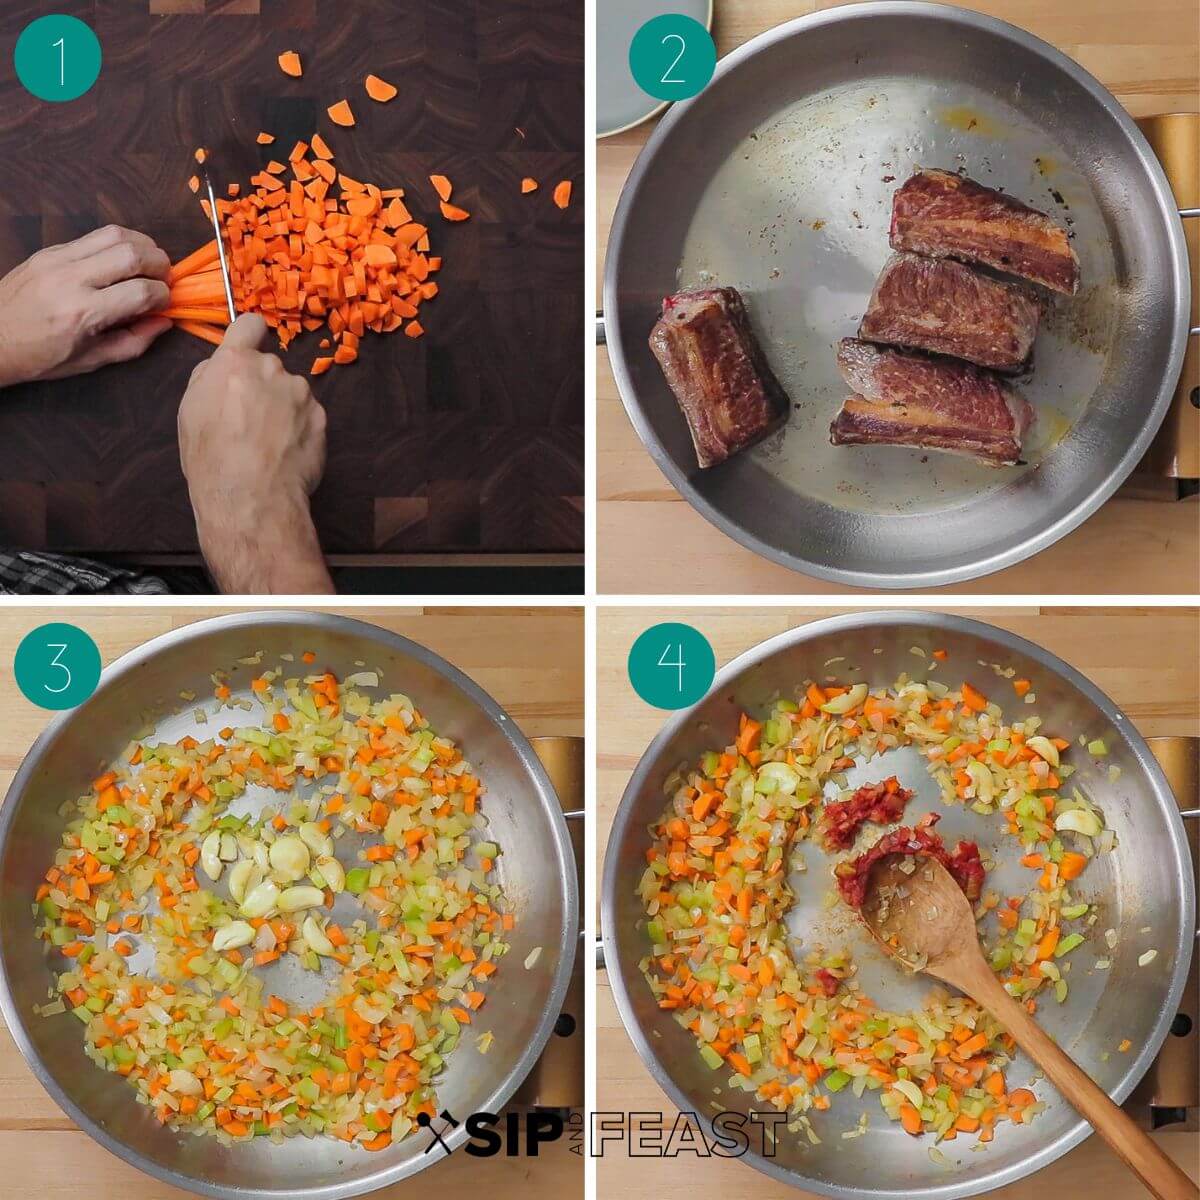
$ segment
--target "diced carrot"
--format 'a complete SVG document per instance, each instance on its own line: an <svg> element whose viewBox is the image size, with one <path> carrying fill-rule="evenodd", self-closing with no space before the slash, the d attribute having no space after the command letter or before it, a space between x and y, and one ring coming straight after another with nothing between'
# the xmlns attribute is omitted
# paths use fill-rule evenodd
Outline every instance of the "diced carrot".
<svg viewBox="0 0 1200 1200"><path fill-rule="evenodd" d="M367 74L365 81L365 89L369 97L381 103L389 101L397 95L398 89L393 85L373 74Z"/></svg>
<svg viewBox="0 0 1200 1200"><path fill-rule="evenodd" d="M327 110L328 117L336 124L343 127L351 127L355 125L355 118L347 101L343 99L330 106Z"/></svg>
<svg viewBox="0 0 1200 1200"><path fill-rule="evenodd" d="M450 181L445 175L437 174L433 174L428 177L438 196L440 201L449 202L452 192L452 186Z"/></svg>
<svg viewBox="0 0 1200 1200"><path fill-rule="evenodd" d="M278 64L284 73L293 77L300 77L302 73L301 61L297 53L289 50L284 52L277 57Z"/></svg>
<svg viewBox="0 0 1200 1200"><path fill-rule="evenodd" d="M458 222L463 221L469 218L470 213L459 207L442 201L439 206L443 216L448 220L454 222Z"/></svg>
<svg viewBox="0 0 1200 1200"><path fill-rule="evenodd" d="M526 177L521 180L520 188L521 194L528 194L538 189L539 185L538 181L531 177Z"/></svg>
<svg viewBox="0 0 1200 1200"><path fill-rule="evenodd" d="M259 132L256 137L257 144L266 145L273 143L275 139L274 135L264 132Z"/></svg>
<svg viewBox="0 0 1200 1200"><path fill-rule="evenodd" d="M191 175L188 180L188 188L194 193L198 193L200 186L200 181L197 175Z"/></svg>
<svg viewBox="0 0 1200 1200"><path fill-rule="evenodd" d="M572 191L572 184L570 180L563 180L556 185L553 192L553 202L560 209L566 210L570 202Z"/></svg>
<svg viewBox="0 0 1200 1200"><path fill-rule="evenodd" d="M1075 852L1067 851L1063 855L1059 865L1059 870L1061 878L1068 881L1077 878L1082 872L1089 861L1085 855Z"/></svg>

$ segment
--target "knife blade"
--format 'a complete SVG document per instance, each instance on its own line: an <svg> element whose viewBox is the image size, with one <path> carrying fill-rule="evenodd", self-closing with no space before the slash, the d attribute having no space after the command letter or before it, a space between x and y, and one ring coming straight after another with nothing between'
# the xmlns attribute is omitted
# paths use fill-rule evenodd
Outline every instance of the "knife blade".
<svg viewBox="0 0 1200 1200"><path fill-rule="evenodd" d="M218 251L219 262L226 298L230 322L236 321L238 315L234 301L231 281L215 194L209 174L207 163L201 164L203 181L209 203L211 219Z"/></svg>

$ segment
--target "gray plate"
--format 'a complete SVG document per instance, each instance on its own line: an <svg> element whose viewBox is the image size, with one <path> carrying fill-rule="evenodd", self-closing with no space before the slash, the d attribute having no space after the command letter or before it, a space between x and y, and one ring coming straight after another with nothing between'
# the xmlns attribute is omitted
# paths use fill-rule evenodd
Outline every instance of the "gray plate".
<svg viewBox="0 0 1200 1200"><path fill-rule="evenodd" d="M756 553L809 574L861 587L930 587L968 579L1008 566L1046 547L1078 525L1115 490L1145 452L1168 408L1185 347L1190 293L1182 228L1166 179L1136 126L1098 82L1054 48L1001 21L940 5L889 2L853 5L801 18L761 35L724 59L706 91L666 115L633 168L615 216L606 265L604 300L610 353L622 398L638 433L671 482L703 516ZM892 191L921 165L962 170L1070 223L1084 281L1077 297L1055 301L1035 344L1033 374L1018 384L1038 413L1025 465L995 470L960 457L899 447L832 447L827 428L847 390L835 370L834 346L855 331L887 248ZM699 471L685 423L645 342L664 294L713 281L742 290L759 337L794 406L790 424L769 441L715 469Z"/></svg>
<svg viewBox="0 0 1200 1200"><path fill-rule="evenodd" d="M664 808L663 782L679 765L728 740L742 709L756 711L808 678L822 679L830 672L875 686L890 684L901 674L955 684L965 677L1000 704L1011 721L1023 712L1008 681L995 679L989 664L999 664L1032 681L1036 712L1051 729L1074 742L1067 759L1079 769L1071 782L1102 808L1119 846L1088 869L1078 888L1081 899L1098 905L1101 916L1089 942L1072 953L1067 1003L1041 1002L1037 1019L1070 1055L1120 1103L1153 1062L1179 1005L1193 948L1195 892L1185 832L1169 786L1147 745L1124 714L1085 677L1041 647L981 622L937 613L909 611L843 615L813 622L757 645L722 668L704 701L671 717L642 756L625 790L610 833L602 884L601 917L607 973L623 1023L651 1072L678 1107L712 1118L713 1106L744 1113L756 1107L752 1097L722 1086L727 1075L709 1070L697 1054L693 1037L658 1006L637 965L649 948L637 886L645 866L648 828ZM1035 1089L1049 1107L1026 1126L1001 1125L988 1147L974 1152L972 1136L942 1144L943 1165L929 1159L930 1137L911 1138L883 1115L876 1096L837 1095L830 1110L813 1117L822 1144L811 1146L803 1134L780 1134L773 1157L749 1151L742 1160L782 1181L842 1200L956 1200L1014 1182L1053 1161L1091 1133L1090 1126L1043 1080ZM902 1009L920 1004L933 981L905 976L884 959L857 922L822 904L832 883L827 856L812 853L808 871L790 879L796 895L787 926L801 946L849 947L864 987L879 1003ZM850 774L851 782L876 781L892 772L917 792L905 817L936 809L946 838L974 837L998 859L988 881L1004 894L1024 894L1032 884L997 816L987 818L937 802L928 775L912 755L899 749ZM1077 746L1078 734L1105 739L1110 756L1095 761ZM1007 1072L1011 1087L1028 1085L1034 1070L1020 1054ZM848 1141L839 1135L855 1127L860 1111L869 1113L868 1134ZM950 658L929 675L932 650L946 648ZM1138 967L1137 957L1151 947L1159 952L1151 966ZM1111 926L1118 934L1116 949L1107 951L1102 932ZM1094 968L1101 955L1112 959L1111 970ZM1133 1043L1127 1054L1115 1049L1125 1037ZM1107 768L1116 765L1121 776L1110 782Z"/></svg>
<svg viewBox="0 0 1200 1200"><path fill-rule="evenodd" d="M677 13L689 16L711 29L713 12L713 0L661 0L648 4L640 0L603 0L596 22L597 120L597 138L604 138L632 128L666 108L668 102L660 101L643 91L634 80L629 65L629 47L634 35L643 24L659 15Z"/></svg>
<svg viewBox="0 0 1200 1200"><path fill-rule="evenodd" d="M193 709L212 708L210 675L262 650L264 665L275 666L282 652L299 653L312 650L319 665L343 678L361 663L381 673L380 695L409 693L438 732L457 741L488 788L483 807L490 833L503 848L497 870L517 920L505 966L495 974L474 1030L495 1033L487 1054L479 1053L476 1037L463 1037L437 1084L438 1101L461 1121L444 1139L452 1150L466 1142L462 1118L474 1111L498 1112L535 1063L558 1017L572 968L577 930L577 882L569 839L558 802L536 754L508 715L477 685L438 656L407 639L359 621L323 613L259 612L205 620L152 640L109 665L90 700L51 722L24 759L0 811L0 1009L17 1043L38 1078L69 1116L110 1151L175 1187L228 1200L339 1200L397 1182L446 1157L422 1130L375 1154L355 1149L329 1137L293 1137L278 1146L264 1138L234 1145L161 1127L124 1080L95 1066L84 1054L81 1028L69 1012L45 1019L31 1010L46 999L56 962L35 938L30 900L61 839L60 805L78 796L146 723L153 723L157 739L208 738L219 723L196 724ZM315 977L283 961L262 972L268 988L296 1002L314 1002ZM235 697L253 698L249 683L263 668L240 666L229 681ZM352 920L352 898L343 895L334 914ZM268 796L249 797L234 811L263 806ZM543 951L529 971L522 964L537 945ZM351 839L339 839L339 856L347 862ZM181 690L196 694L196 701L180 699Z"/></svg>

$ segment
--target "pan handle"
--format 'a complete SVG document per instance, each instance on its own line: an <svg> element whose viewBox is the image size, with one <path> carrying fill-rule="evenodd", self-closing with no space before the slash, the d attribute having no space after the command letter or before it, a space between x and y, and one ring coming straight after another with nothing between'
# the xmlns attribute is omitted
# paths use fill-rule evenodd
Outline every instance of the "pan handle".
<svg viewBox="0 0 1200 1200"><path fill-rule="evenodd" d="M1181 219L1196 218L1200 218L1200 207L1192 207L1190 208L1180 208L1177 210ZM1189 336L1200 336L1200 326L1194 326L1189 329Z"/></svg>
<svg viewBox="0 0 1200 1200"><path fill-rule="evenodd" d="M1180 815L1183 820L1200 820L1200 808L1194 808L1192 809L1185 809L1180 811ZM1200 928L1197 928L1195 938L1200 942Z"/></svg>

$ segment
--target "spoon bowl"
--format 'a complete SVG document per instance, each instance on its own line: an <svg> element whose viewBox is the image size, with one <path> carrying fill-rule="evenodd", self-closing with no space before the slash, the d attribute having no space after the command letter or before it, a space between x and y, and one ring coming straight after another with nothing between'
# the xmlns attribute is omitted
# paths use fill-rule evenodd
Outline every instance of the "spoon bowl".
<svg viewBox="0 0 1200 1200"><path fill-rule="evenodd" d="M867 893L860 913L869 931L885 950L911 971L922 971L970 994L971 960L976 957L983 963L972 906L951 873L936 858L896 852L881 858L870 867Z"/></svg>

